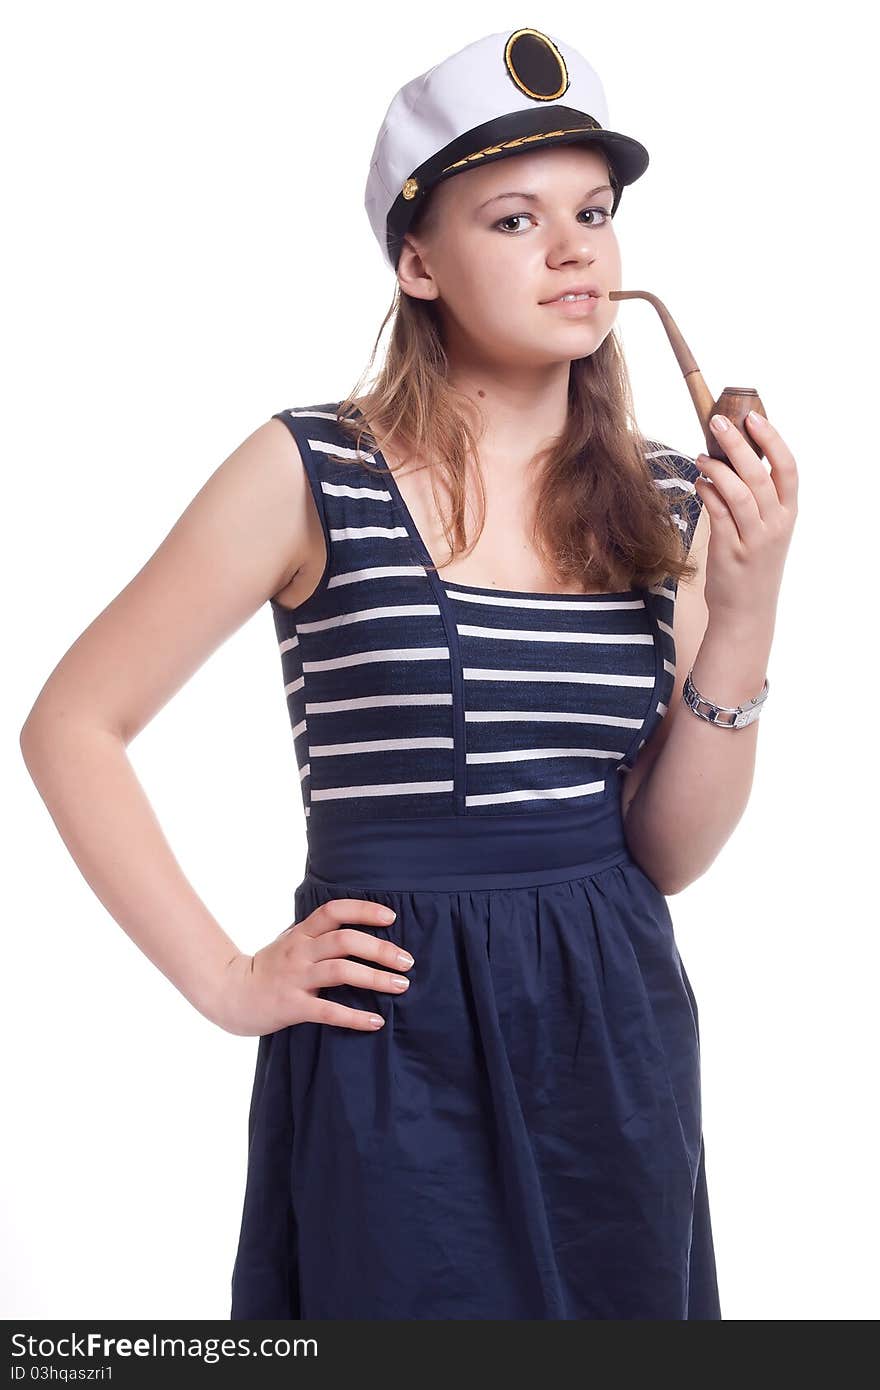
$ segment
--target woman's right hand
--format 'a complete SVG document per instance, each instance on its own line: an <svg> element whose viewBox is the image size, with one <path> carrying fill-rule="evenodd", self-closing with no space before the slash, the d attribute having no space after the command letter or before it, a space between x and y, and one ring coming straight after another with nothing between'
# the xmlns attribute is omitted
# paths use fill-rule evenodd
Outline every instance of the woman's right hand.
<svg viewBox="0 0 880 1390"><path fill-rule="evenodd" d="M411 956L401 959L401 950L395 943L343 924L354 922L377 926L390 926L384 906L368 900L340 898L322 904L300 922L295 922L252 956L239 954L227 964L214 1019L224 1030L240 1036L259 1036L306 1021L375 1032L385 1020L369 1010L348 1007L318 996L319 989L344 984L399 994L405 991L410 982L398 973L414 964ZM380 969L349 959L349 955L376 962Z"/></svg>

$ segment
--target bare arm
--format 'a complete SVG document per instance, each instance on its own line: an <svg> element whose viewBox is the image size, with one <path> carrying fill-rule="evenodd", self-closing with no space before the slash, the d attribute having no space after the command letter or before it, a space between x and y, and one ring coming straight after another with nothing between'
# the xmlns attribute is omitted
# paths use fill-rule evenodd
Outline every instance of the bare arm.
<svg viewBox="0 0 880 1390"><path fill-rule="evenodd" d="M623 797L626 839L633 857L666 896L680 892L708 869L733 832L747 805L754 777L759 720L739 731L722 730L694 716L684 705L681 698L685 677L692 667L694 684L718 703L734 707L760 692L766 673L774 629L763 616L733 632L728 626L713 631L703 591L710 523L705 505L697 522L690 557L698 563L699 572L691 584L680 584L675 607L676 678L667 715L645 746L631 772L626 776Z"/></svg>
<svg viewBox="0 0 880 1390"><path fill-rule="evenodd" d="M761 442L760 458L743 430L721 417L712 417L712 428L720 438L725 459L702 453L696 460L701 475L694 485L704 504L695 532L702 531L697 549L702 586L685 586L680 616L675 619L676 646L681 626L672 718L630 801L624 830L634 855L664 894L677 893L707 869L733 831L747 804L754 774L758 723L731 732L696 717L680 702L680 687L692 663L695 686L717 703L734 707L759 693L765 680L784 566L797 517L799 480L795 458L776 428L759 414L743 421L750 437Z"/></svg>
<svg viewBox="0 0 880 1390"><path fill-rule="evenodd" d="M142 570L79 637L49 676L21 731L20 742L26 765L67 847L96 895L133 941L201 1013L214 1020L225 968L241 953L185 878L126 754L126 746L221 643L290 580L314 543L323 546L320 524L294 439L279 420L266 421L213 473Z"/></svg>

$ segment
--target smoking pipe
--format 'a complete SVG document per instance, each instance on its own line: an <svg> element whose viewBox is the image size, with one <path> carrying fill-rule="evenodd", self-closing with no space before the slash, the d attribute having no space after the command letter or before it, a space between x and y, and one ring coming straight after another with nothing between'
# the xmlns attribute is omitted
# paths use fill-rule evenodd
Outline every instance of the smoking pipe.
<svg viewBox="0 0 880 1390"><path fill-rule="evenodd" d="M692 354L670 313L662 302L649 291L609 291L609 300L643 298L653 304L659 315L687 384L706 442L706 453L714 459L730 463L716 439L709 423L711 415L718 413L723 414L740 430L760 459L764 456L762 448L750 435L745 417L751 408L766 417L766 411L756 389L726 387L715 403Z"/></svg>

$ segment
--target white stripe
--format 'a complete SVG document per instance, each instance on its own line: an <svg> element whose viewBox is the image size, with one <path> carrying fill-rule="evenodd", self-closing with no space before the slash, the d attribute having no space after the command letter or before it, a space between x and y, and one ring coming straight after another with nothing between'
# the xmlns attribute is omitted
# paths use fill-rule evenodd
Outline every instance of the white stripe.
<svg viewBox="0 0 880 1390"><path fill-rule="evenodd" d="M354 487L350 485L331 483L325 480L321 480L321 487L323 492L335 496L341 496L387 502L391 502L391 493L386 489L363 486Z"/></svg>
<svg viewBox="0 0 880 1390"><path fill-rule="evenodd" d="M426 572L422 565L397 565L395 566L379 566L369 567L337 574L328 581L327 588L379 578L399 576L424 576Z"/></svg>
<svg viewBox="0 0 880 1390"><path fill-rule="evenodd" d="M376 739L353 742L312 746L309 750L310 756L332 756L391 750L402 750L432 748L452 749L455 741L450 737L439 736L435 737L424 737Z"/></svg>
<svg viewBox="0 0 880 1390"><path fill-rule="evenodd" d="M452 692L423 694L379 695L327 701L307 701L305 707L307 716L316 713L338 713L361 709L372 709L397 706L448 706L452 704Z"/></svg>
<svg viewBox="0 0 880 1390"><path fill-rule="evenodd" d="M495 710L485 711L465 711L465 722L485 722L489 723L522 722L584 723L627 728L638 728L644 723L642 719L611 715L605 715L576 712L547 712Z"/></svg>
<svg viewBox="0 0 880 1390"><path fill-rule="evenodd" d="M387 617L419 615L424 616L439 616L439 605L431 603L424 604L391 605L361 610L351 613L341 614L322 620L297 624L297 633L323 631L361 621L368 621Z"/></svg>
<svg viewBox="0 0 880 1390"><path fill-rule="evenodd" d="M338 417L336 413L308 408L290 409L285 412L296 417L322 419L338 422ZM342 417L349 420L355 417Z"/></svg>
<svg viewBox="0 0 880 1390"><path fill-rule="evenodd" d="M674 638L674 631L672 627L664 621L658 620L658 628L670 636L670 638Z"/></svg>
<svg viewBox="0 0 880 1390"><path fill-rule="evenodd" d="M690 456L682 455L679 451L658 447L645 454L645 458L654 457L668 456L670 457L687 458ZM695 462L691 458L689 462ZM648 441L654 443L658 441Z"/></svg>
<svg viewBox="0 0 880 1390"><path fill-rule="evenodd" d="M340 528L330 528L329 533L332 541L340 541L373 537L383 537L389 539L399 537L405 538L409 534L403 526L387 527L373 525L356 527L348 526Z"/></svg>
<svg viewBox="0 0 880 1390"><path fill-rule="evenodd" d="M347 656L320 661L302 663L304 673L325 670L331 670L380 661L449 660L449 650L445 646L435 648L418 648L386 649L353 653Z"/></svg>
<svg viewBox="0 0 880 1390"><path fill-rule="evenodd" d="M657 486L663 490L667 490L673 488L688 493L696 495L695 484L688 479L680 476L671 476L654 480Z"/></svg>
<svg viewBox="0 0 880 1390"><path fill-rule="evenodd" d="M292 733L294 740L306 731L307 725L306 719L305 718L292 728Z"/></svg>
<svg viewBox="0 0 880 1390"><path fill-rule="evenodd" d="M297 647L298 645L298 636L295 635L291 637L283 639L279 644L279 650L282 654ZM294 611L289 609L286 611Z"/></svg>
<svg viewBox="0 0 880 1390"><path fill-rule="evenodd" d="M344 445L337 442L331 442L308 438L308 445L314 451L323 453L329 457L335 457L347 460L364 460L370 463L374 462L373 455L363 450L359 450L352 446Z"/></svg>
<svg viewBox="0 0 880 1390"><path fill-rule="evenodd" d="M644 633L622 634L605 634L589 632L542 631L523 629L505 629L457 624L460 635L502 640L547 642L554 643L585 643L637 645L646 644L651 645L654 640L651 634Z"/></svg>
<svg viewBox="0 0 880 1390"><path fill-rule="evenodd" d="M675 674L676 668L675 664L664 658L664 669L669 673L673 675Z"/></svg>
<svg viewBox="0 0 880 1390"><path fill-rule="evenodd" d="M510 597L499 595L479 595L447 587L446 592L449 597L477 604L548 610L568 609L580 611L637 609L645 608L643 598L632 600L624 599L610 600L587 596L538 598Z"/></svg>
<svg viewBox="0 0 880 1390"><path fill-rule="evenodd" d="M289 683L285 684L284 689L285 694L289 696L295 692L303 688L304 684L304 678L301 674L299 677Z"/></svg>
<svg viewBox="0 0 880 1390"><path fill-rule="evenodd" d="M480 764L500 763L548 759L563 757L587 757L605 759L623 757L623 753L612 750L571 748L534 748L470 753L466 754L466 763Z"/></svg>
<svg viewBox="0 0 880 1390"><path fill-rule="evenodd" d="M600 684L612 686L654 687L654 676L630 676L608 673L539 671L535 672L512 670L481 668L463 668L463 679L479 680L524 681L539 683L552 681Z"/></svg>
<svg viewBox="0 0 880 1390"><path fill-rule="evenodd" d="M513 791L502 793L471 795L466 796L465 805L478 805L497 804L538 799L563 799L586 794L598 794L604 791L605 779L578 786L547 789L534 789Z"/></svg>
<svg viewBox="0 0 880 1390"><path fill-rule="evenodd" d="M391 796L451 791L454 785L450 780L430 782L385 784L315 789L310 793L312 801L369 796Z"/></svg>

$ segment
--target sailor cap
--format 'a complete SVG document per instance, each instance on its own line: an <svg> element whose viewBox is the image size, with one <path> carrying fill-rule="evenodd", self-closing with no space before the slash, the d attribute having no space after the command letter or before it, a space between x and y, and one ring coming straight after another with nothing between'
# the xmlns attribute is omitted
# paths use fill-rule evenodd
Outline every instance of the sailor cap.
<svg viewBox="0 0 880 1390"><path fill-rule="evenodd" d="M568 43L530 27L513 31L493 34L469 44L402 87L392 99L377 136L366 185L365 206L374 233L389 265L396 270L404 236L435 184L465 170L512 155L556 144L590 142L600 146L611 170L614 216L624 188L644 174L650 160L646 148L633 138L609 129L604 88L594 68Z"/></svg>

